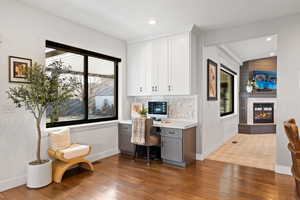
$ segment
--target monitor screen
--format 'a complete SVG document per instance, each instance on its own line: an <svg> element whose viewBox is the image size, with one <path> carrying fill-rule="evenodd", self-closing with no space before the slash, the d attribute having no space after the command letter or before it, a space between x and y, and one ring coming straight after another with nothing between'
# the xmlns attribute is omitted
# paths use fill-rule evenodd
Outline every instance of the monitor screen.
<svg viewBox="0 0 300 200"><path fill-rule="evenodd" d="M157 115L167 115L167 102L165 101L150 101L152 102L148 102L148 113L154 115L152 114Z"/></svg>

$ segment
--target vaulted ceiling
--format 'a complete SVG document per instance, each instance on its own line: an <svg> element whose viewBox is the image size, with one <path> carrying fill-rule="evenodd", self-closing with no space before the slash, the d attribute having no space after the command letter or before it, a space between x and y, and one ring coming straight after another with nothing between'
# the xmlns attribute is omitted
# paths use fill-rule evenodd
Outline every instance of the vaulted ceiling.
<svg viewBox="0 0 300 200"><path fill-rule="evenodd" d="M275 18L300 12L300 0L84 0L17 0L31 6L39 8L49 12L55 15L89 27L113 36L126 40L135 39L152 35L161 34L176 31L189 25L194 24L205 30L235 26L253 22ZM157 19L157 25L148 25L148 19Z"/></svg>
<svg viewBox="0 0 300 200"><path fill-rule="evenodd" d="M240 41L232 43L224 44L223 46L232 53L242 62L249 60L250 60L269 57L276 56L277 52L277 35L273 35L271 36L263 37Z"/></svg>

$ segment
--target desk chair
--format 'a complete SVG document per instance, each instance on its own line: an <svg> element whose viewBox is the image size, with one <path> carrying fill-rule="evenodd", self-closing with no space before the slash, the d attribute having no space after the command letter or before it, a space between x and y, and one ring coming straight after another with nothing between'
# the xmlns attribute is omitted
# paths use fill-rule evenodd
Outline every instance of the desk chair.
<svg viewBox="0 0 300 200"><path fill-rule="evenodd" d="M291 153L292 160L293 164L291 170L293 175L295 179L297 194L299 198L300 196L300 141L299 136L298 127L296 124L295 119L289 119L288 121L284 122L284 126L286 134L289 140L288 148Z"/></svg>
<svg viewBox="0 0 300 200"><path fill-rule="evenodd" d="M147 165L150 165L150 147L153 146L159 146L160 144L160 137L155 135L153 135L153 119L149 119L137 118L138 119L133 119L132 128L132 134L131 141L134 145L135 144L134 150L134 154L133 159L134 161L137 157L137 145L141 146L145 146L147 150ZM139 134L143 137L139 142L135 142L137 141L133 138L134 136L134 132L136 128L135 126L145 126L143 127L139 127L140 129L140 131L145 131Z"/></svg>

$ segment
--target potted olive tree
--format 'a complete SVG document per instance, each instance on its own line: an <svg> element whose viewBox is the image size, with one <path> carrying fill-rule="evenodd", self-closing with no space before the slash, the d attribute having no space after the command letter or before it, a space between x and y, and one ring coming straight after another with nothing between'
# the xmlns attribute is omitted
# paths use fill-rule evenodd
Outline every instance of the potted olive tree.
<svg viewBox="0 0 300 200"><path fill-rule="evenodd" d="M52 172L51 161L42 159L41 156L41 152L42 120L46 111L51 107L54 113L50 112L50 115L57 115L57 109L76 95L75 91L79 88L80 84L76 79L71 76L64 75L71 72L69 67L65 65L60 61L55 61L46 68L36 63L31 67L29 67L26 73L29 84L25 84L9 88L7 92L9 97L14 103L19 108L23 107L27 110L32 113L36 123L37 139L36 160L35 160L27 164L27 186L31 188L37 188L45 186L52 182Z"/></svg>

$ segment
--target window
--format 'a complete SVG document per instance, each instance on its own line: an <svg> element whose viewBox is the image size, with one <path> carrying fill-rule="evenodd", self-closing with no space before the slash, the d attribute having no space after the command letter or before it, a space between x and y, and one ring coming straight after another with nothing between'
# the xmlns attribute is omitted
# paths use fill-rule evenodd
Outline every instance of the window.
<svg viewBox="0 0 300 200"><path fill-rule="evenodd" d="M63 107L63 110L59 110L55 117L50 118L50 110L48 110L46 115L47 119L47 127L52 127L70 125L94 122L113 120L118 119L118 111L117 107L118 103L118 84L117 80L118 74L118 63L122 60L112 57L81 49L49 41L46 41L46 49L45 53L47 70L51 68L49 65L55 61L61 61L71 69L62 76L72 76L78 80L81 85L78 91L76 91L76 97L67 102Z"/></svg>
<svg viewBox="0 0 300 200"><path fill-rule="evenodd" d="M220 85L220 115L223 116L225 116L234 113L234 75L222 69L221 68ZM223 68L226 66L222 66Z"/></svg>

